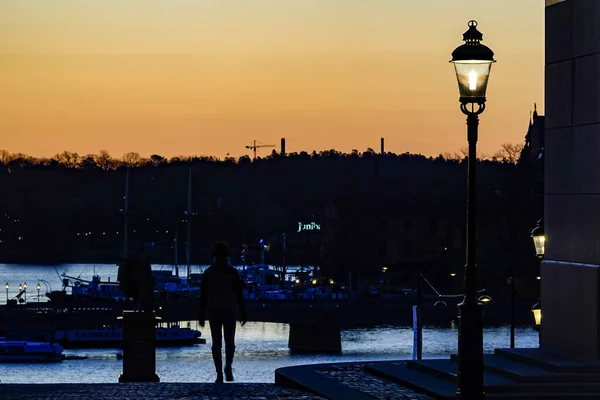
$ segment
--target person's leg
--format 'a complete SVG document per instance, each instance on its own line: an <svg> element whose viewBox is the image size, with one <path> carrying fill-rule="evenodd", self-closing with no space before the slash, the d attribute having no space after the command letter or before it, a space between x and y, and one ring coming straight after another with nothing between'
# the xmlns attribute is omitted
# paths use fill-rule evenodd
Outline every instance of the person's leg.
<svg viewBox="0 0 600 400"><path fill-rule="evenodd" d="M211 315L209 319L211 333L212 343L212 355L217 375L215 383L223 383L222 354L222 338L223 320L220 315Z"/></svg>
<svg viewBox="0 0 600 400"><path fill-rule="evenodd" d="M232 370L232 364L234 356L235 348L235 335L236 325L235 312L231 312L233 313L228 314L226 320L223 321L224 332L226 361L225 366L225 377L228 382L234 381Z"/></svg>

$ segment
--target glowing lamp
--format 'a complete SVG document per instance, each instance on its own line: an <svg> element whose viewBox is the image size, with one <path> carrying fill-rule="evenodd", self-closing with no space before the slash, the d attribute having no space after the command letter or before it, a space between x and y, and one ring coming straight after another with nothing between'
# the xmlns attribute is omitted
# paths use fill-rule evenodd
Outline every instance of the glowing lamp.
<svg viewBox="0 0 600 400"><path fill-rule="evenodd" d="M534 317L535 325L536 329L539 330L542 320L542 311L539 302L532 307L532 312Z"/></svg>
<svg viewBox="0 0 600 400"><path fill-rule="evenodd" d="M492 50L481 43L483 34L477 30L477 21L471 20L468 24L469 28L463 35L464 44L456 48L452 53L452 59L451 61L454 65L458 83L461 103L477 103L481 104L485 103L487 86L492 64L496 61L493 58L494 54Z"/></svg>
<svg viewBox="0 0 600 400"><path fill-rule="evenodd" d="M317 284L317 280L315 279L313 279L312 282L313 285L316 285Z"/></svg>
<svg viewBox="0 0 600 400"><path fill-rule="evenodd" d="M492 298L488 295L483 295L478 298L478 301L481 303L488 303L492 301Z"/></svg>
<svg viewBox="0 0 600 400"><path fill-rule="evenodd" d="M533 229L531 233L531 237L533 240L537 258L543 258L545 254L545 246L546 236L545 238L543 219L541 219L537 222L537 226Z"/></svg>

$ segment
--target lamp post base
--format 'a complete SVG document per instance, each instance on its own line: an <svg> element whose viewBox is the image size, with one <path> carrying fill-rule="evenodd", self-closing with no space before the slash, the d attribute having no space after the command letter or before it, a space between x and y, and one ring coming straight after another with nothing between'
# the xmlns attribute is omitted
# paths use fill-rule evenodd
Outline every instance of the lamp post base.
<svg viewBox="0 0 600 400"><path fill-rule="evenodd" d="M458 336L458 363L457 396L457 400L484 400L485 396L483 378L483 305L477 302L474 298L469 300L465 298L458 306L459 333Z"/></svg>

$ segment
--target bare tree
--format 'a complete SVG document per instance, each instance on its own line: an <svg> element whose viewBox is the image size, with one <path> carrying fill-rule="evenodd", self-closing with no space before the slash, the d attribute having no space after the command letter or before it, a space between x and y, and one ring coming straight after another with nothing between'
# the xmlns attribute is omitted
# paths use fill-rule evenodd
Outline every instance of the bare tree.
<svg viewBox="0 0 600 400"><path fill-rule="evenodd" d="M122 158L125 165L129 166L130 167L134 167L140 165L142 161L142 159L139 154L140 153L134 152L129 152L124 154Z"/></svg>
<svg viewBox="0 0 600 400"><path fill-rule="evenodd" d="M159 166L167 163L167 159L165 157L155 154L154 154L150 156L150 163L154 166Z"/></svg>
<svg viewBox="0 0 600 400"><path fill-rule="evenodd" d="M9 151L3 149L1 150L0 151L0 164L5 165L7 165L11 160L11 155Z"/></svg>
<svg viewBox="0 0 600 400"><path fill-rule="evenodd" d="M67 168L75 168L79 166L80 158L78 153L74 152L65 151L63 152L58 154L53 157L59 162L59 163Z"/></svg>
<svg viewBox="0 0 600 400"><path fill-rule="evenodd" d="M109 154L107 150L103 149L101 150L100 150L99 154L96 158L96 163L101 169L106 170L112 169L114 164L114 161Z"/></svg>
<svg viewBox="0 0 600 400"><path fill-rule="evenodd" d="M493 160L498 161L505 163L512 164L517 164L520 158L521 153L523 150L524 145L519 143L516 144L512 143L505 143L507 142L501 144L501 148L494 153L492 157Z"/></svg>
<svg viewBox="0 0 600 400"><path fill-rule="evenodd" d="M452 153L448 152L443 153L442 156L445 160L450 161L459 161L459 162L468 158L468 147L464 146L459 149L459 150ZM477 149L476 152L476 158L479 160L487 160L491 158L485 153L480 153Z"/></svg>
<svg viewBox="0 0 600 400"><path fill-rule="evenodd" d="M82 169L92 169L97 167L96 156L92 154L88 154L82 158L80 165Z"/></svg>

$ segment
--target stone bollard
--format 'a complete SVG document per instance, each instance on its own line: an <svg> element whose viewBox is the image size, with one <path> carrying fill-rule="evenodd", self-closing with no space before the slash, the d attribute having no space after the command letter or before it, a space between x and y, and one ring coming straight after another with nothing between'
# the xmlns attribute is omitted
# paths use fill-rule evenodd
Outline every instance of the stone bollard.
<svg viewBox="0 0 600 400"><path fill-rule="evenodd" d="M138 311L130 310L124 310L121 318L123 326L123 371L119 377L119 383L134 382L160 382L159 376L156 373L156 322L157 318L153 312Z"/></svg>

